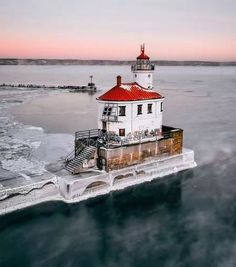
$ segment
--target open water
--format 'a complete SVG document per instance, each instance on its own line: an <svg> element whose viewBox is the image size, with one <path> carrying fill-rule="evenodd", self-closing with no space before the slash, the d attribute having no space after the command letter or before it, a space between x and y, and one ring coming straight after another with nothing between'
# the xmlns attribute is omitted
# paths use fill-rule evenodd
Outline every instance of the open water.
<svg viewBox="0 0 236 267"><path fill-rule="evenodd" d="M0 217L0 266L101 266L196 267L203 266L231 267L236 266L236 120L236 67L157 67L154 83L156 89L166 97L164 108L164 123L185 129L185 146L194 149L196 154L197 168L107 195L76 204L70 205L59 203L46 203ZM63 92L48 93L44 91L39 93L13 90L9 89L9 99L22 100L22 104L13 105L9 112L20 125L22 130L23 124L42 127L46 136L53 138L59 134L62 140L67 140L77 130L96 127L96 98L101 92L94 95ZM0 66L0 83L71 84L85 84L92 73L98 88L102 90L110 88L114 85L116 75L121 74L125 81L130 81L132 78L128 66ZM47 146L43 146L44 151L40 156L47 154ZM37 133L37 142L42 136ZM28 94L32 94L32 99L27 98ZM18 140L24 137L18 134ZM27 104L21 99L28 99ZM51 145L50 153L54 153ZM6 90L2 95L6 96Z"/></svg>

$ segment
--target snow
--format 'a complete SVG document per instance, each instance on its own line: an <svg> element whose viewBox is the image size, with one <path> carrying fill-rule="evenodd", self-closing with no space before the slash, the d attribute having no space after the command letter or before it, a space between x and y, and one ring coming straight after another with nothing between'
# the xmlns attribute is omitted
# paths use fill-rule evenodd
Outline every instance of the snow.
<svg viewBox="0 0 236 267"><path fill-rule="evenodd" d="M51 165L57 166L57 170L62 167L62 161L64 157L72 151L74 143L74 136L67 134L51 134L45 133L43 128L30 125L24 125L21 123L14 120L13 116L10 115L9 110L13 106L28 102L37 97L44 96L59 92L46 89L35 90L16 88L1 88L0 91L0 187L1 185L1 180L4 181L4 186L6 186L6 180L9 179L9 187L12 183L11 180L20 176L27 182L34 182L34 180L39 180L40 177L48 173L46 166Z"/></svg>
<svg viewBox="0 0 236 267"><path fill-rule="evenodd" d="M21 158L10 160L2 160L2 167L6 170L8 170L14 172L18 172L16 173L22 172L21 174L22 176L22 173L26 172L30 174L37 174L39 175L44 173L44 163L39 161L37 161L31 158L29 159L23 158L25 157L19 157Z"/></svg>

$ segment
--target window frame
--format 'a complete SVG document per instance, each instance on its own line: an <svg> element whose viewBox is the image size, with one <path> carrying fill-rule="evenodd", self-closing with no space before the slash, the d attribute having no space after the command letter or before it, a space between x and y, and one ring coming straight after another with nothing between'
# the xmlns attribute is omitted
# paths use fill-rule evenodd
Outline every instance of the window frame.
<svg viewBox="0 0 236 267"><path fill-rule="evenodd" d="M113 107L105 106L103 110L103 114L101 115L106 116L111 116L112 111Z"/></svg>
<svg viewBox="0 0 236 267"><path fill-rule="evenodd" d="M147 106L147 114L152 114L153 112L153 104L152 103L148 103ZM150 109L149 110L149 108L150 108Z"/></svg>
<svg viewBox="0 0 236 267"><path fill-rule="evenodd" d="M120 130L119 128L119 136L124 137L125 135L125 128L121 128Z"/></svg>
<svg viewBox="0 0 236 267"><path fill-rule="evenodd" d="M119 106L119 117L123 117L126 116L126 106ZM124 113L122 115L121 111L123 108Z"/></svg>
<svg viewBox="0 0 236 267"><path fill-rule="evenodd" d="M142 115L143 113L143 105L142 104L138 104L137 107L137 115Z"/></svg>

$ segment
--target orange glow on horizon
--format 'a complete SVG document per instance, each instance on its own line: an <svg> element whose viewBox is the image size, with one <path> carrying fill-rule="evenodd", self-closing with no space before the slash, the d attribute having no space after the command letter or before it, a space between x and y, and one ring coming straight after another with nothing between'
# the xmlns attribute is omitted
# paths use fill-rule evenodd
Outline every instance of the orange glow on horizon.
<svg viewBox="0 0 236 267"><path fill-rule="evenodd" d="M45 58L80 59L89 60L93 59L130 60L134 60L139 53L139 44L132 42L128 42L125 46L121 46L114 41L104 42L91 39L87 39L83 41L55 38L41 39L37 40L33 39L24 39L15 37L17 38L4 38L4 42L0 42L0 57L5 58ZM204 60L227 61L231 61L236 60L236 39L231 42L222 39L220 44L217 40L212 40L210 43L206 40L198 40L198 44L195 40L185 41L187 40L179 41L168 40L154 43L150 42L146 44L146 53L150 56L152 60Z"/></svg>

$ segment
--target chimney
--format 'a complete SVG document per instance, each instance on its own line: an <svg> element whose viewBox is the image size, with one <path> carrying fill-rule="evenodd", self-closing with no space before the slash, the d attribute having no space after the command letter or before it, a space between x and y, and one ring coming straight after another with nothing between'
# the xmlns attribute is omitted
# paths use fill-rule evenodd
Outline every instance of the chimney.
<svg viewBox="0 0 236 267"><path fill-rule="evenodd" d="M121 76L117 76L117 86L120 86L121 84L122 77Z"/></svg>

